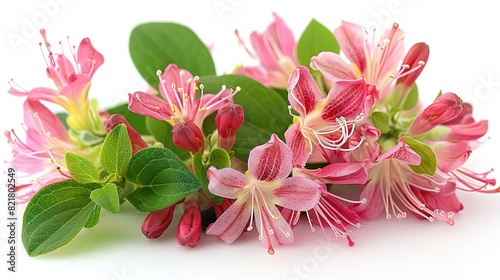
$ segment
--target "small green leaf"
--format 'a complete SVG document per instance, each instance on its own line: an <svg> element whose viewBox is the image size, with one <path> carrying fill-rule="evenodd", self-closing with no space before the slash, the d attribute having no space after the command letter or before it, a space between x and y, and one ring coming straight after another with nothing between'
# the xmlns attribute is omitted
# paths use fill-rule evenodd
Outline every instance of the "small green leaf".
<svg viewBox="0 0 500 280"><path fill-rule="evenodd" d="M412 150L419 154L421 158L421 162L419 166L411 165L410 166L416 173L421 174L426 174L434 176L437 168L437 159L435 154L431 147L430 147L424 143L417 140L409 136L403 136L406 142Z"/></svg>
<svg viewBox="0 0 500 280"><path fill-rule="evenodd" d="M127 170L131 155L132 155L132 148L129 136L125 125L121 124L116 126L113 130L109 132L105 139L101 149L100 158L101 164L104 169L110 174L115 174L121 177L125 175Z"/></svg>
<svg viewBox="0 0 500 280"><path fill-rule="evenodd" d="M209 166L214 166L218 169L226 168L231 166L231 163L229 154L223 149L218 148L213 150L210 154L209 161Z"/></svg>
<svg viewBox="0 0 500 280"><path fill-rule="evenodd" d="M414 84L414 85L410 91L406 96L403 106L403 110L408 110L412 109L416 106L418 102L419 96L418 88L416 84Z"/></svg>
<svg viewBox="0 0 500 280"><path fill-rule="evenodd" d="M215 195L211 193L208 187L209 182L207 176L207 170L203 163L202 156L203 155L199 152L194 155L193 160L193 166L195 174L201 183L203 189L207 195L213 202L217 204L221 204L223 199L223 198Z"/></svg>
<svg viewBox="0 0 500 280"><path fill-rule="evenodd" d="M56 115L66 129L69 129L69 127L67 123L67 121L68 113L64 112L58 112L60 113L56 113Z"/></svg>
<svg viewBox="0 0 500 280"><path fill-rule="evenodd" d="M275 133L281 138L283 138L284 133L291 123L292 119L288 112L287 104L279 94L275 91L262 85L254 80L247 77L236 75L226 75L218 77L212 76L208 76L200 77L200 82L205 86L205 93L215 93L219 91L222 85L235 89L237 85L242 89L234 97L234 103L239 104L244 107L245 115L245 119L243 123L236 133L236 139L233 148L236 157L241 160L247 161L250 150L256 146L269 141L271 134Z"/></svg>
<svg viewBox="0 0 500 280"><path fill-rule="evenodd" d="M149 135L149 133L146 127L145 121L147 117L137 114L133 112L128 109L128 103L123 104L113 107L106 110L110 115L115 114L121 114L127 121L139 134L144 135Z"/></svg>
<svg viewBox="0 0 500 280"><path fill-rule="evenodd" d="M156 75L157 70L164 71L167 65L173 63L184 69L190 71L192 75L212 75L216 74L214 63L210 53L206 46L191 29L175 23L161 22L154 22L139 25L134 28L131 33L129 43L129 50L133 61L137 69L143 78L154 88L158 88L158 78Z"/></svg>
<svg viewBox="0 0 500 280"><path fill-rule="evenodd" d="M302 34L298 42L297 47L297 57L300 64L306 66L311 70L313 70L310 66L310 61L313 56L317 56L320 52L327 51L339 54L340 48L338 43L332 32L326 27L313 18Z"/></svg>
<svg viewBox="0 0 500 280"><path fill-rule="evenodd" d="M100 217L101 207L97 206L96 206L92 212L88 220L84 226L86 228L91 228L95 226L99 221Z"/></svg>
<svg viewBox="0 0 500 280"><path fill-rule="evenodd" d="M151 212L159 210L172 205L188 195L201 189L201 183L180 158L173 152L165 148L161 148L149 147L138 152L132 156L126 178L130 181L138 185L137 189L127 195L126 199L138 210L144 212Z"/></svg>
<svg viewBox="0 0 500 280"><path fill-rule="evenodd" d="M120 203L119 201L119 197L116 184L110 183L106 183L102 188L96 189L91 192L90 197L97 205L105 209L110 212L115 214L119 212L119 207Z"/></svg>
<svg viewBox="0 0 500 280"><path fill-rule="evenodd" d="M72 177L78 182L83 184L88 183L99 182L99 172L97 168L91 161L86 158L79 155L68 151L65 155L65 161L67 165L69 171Z"/></svg>
<svg viewBox="0 0 500 280"><path fill-rule="evenodd" d="M150 118L146 118L146 126L149 132L158 142L162 143L165 148L169 149L179 156L183 160L189 159L191 156L190 152L180 148L173 143L172 136L172 125L171 125L165 121L161 121Z"/></svg>
<svg viewBox="0 0 500 280"><path fill-rule="evenodd" d="M70 242L81 230L86 225L97 206L90 198L91 191L100 187L98 183L83 184L79 183L75 180L65 180L44 187L33 196L26 207L23 218L22 235L22 241L29 256L35 256L47 253L56 249Z"/></svg>
<svg viewBox="0 0 500 280"><path fill-rule="evenodd" d="M375 127L379 129L381 133L388 133L390 130L391 129L389 124L390 120L390 116L386 113L382 112L374 112L371 114L371 118L373 123Z"/></svg>

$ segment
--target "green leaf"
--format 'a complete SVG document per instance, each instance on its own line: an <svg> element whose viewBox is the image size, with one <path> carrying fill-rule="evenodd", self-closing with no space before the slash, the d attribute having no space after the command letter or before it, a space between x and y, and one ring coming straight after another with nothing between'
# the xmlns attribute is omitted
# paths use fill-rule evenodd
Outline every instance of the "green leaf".
<svg viewBox="0 0 500 280"><path fill-rule="evenodd" d="M229 155L224 149L216 148L210 153L209 162L209 166L214 166L218 169L226 168L231 166L230 156Z"/></svg>
<svg viewBox="0 0 500 280"><path fill-rule="evenodd" d="M67 121L68 113L64 112L58 112L60 113L56 113L56 115L66 129L69 129L69 124L68 126Z"/></svg>
<svg viewBox="0 0 500 280"><path fill-rule="evenodd" d="M90 197L97 205L105 209L110 212L115 214L119 212L119 205L120 205L118 192L116 184L111 183L106 183L102 188L96 189L91 192Z"/></svg>
<svg viewBox="0 0 500 280"><path fill-rule="evenodd" d="M165 121L161 121L150 118L146 118L146 126L149 132L158 142L162 143L164 147L172 151L179 156L183 160L189 159L191 156L190 152L180 148L173 143L172 136L172 125L171 125Z"/></svg>
<svg viewBox="0 0 500 280"><path fill-rule="evenodd" d="M149 147L138 152L132 156L126 178L130 181L138 185L138 188L129 194L126 198L138 211L148 212L156 211L172 205L188 195L197 191L202 187L200 182L179 157L171 151L165 148L161 148Z"/></svg>
<svg viewBox="0 0 500 280"><path fill-rule="evenodd" d="M149 132L146 127L145 120L146 122L146 117L142 115L137 114L133 112L128 109L128 103L123 103L125 104L122 104L106 110L109 114L121 114L127 121L139 134L144 135L149 135Z"/></svg>
<svg viewBox="0 0 500 280"><path fill-rule="evenodd" d="M241 91L234 96L234 102L243 106L245 113L245 119L243 123L236 133L236 139L233 148L236 157L243 161L247 161L250 150L256 146L268 142L272 133L276 133L282 140L285 131L291 123L292 119L288 113L287 104L280 96L277 92L247 77L236 75L226 75L218 77L212 76L208 76L200 77L200 82L204 85L206 93L217 93L223 84L230 88L241 87Z"/></svg>
<svg viewBox="0 0 500 280"><path fill-rule="evenodd" d="M167 65L174 63L180 67L189 71L193 75L212 75L216 74L214 63L209 51L206 46L191 29L175 23L161 22L154 22L139 25L134 28L131 33L129 43L129 48L132 59L137 69L143 78L154 88L158 88L158 78L156 75L157 70L164 71Z"/></svg>
<svg viewBox="0 0 500 280"><path fill-rule="evenodd" d="M99 182L99 172L97 168L91 161L86 158L79 155L68 151L65 155L65 161L67 165L69 171L72 177L78 182L83 184L88 183Z"/></svg>
<svg viewBox="0 0 500 280"><path fill-rule="evenodd" d="M215 195L211 193L208 187L209 182L207 176L207 170L203 163L202 156L203 155L199 152L194 155L193 160L193 164L194 172L197 177L201 183L201 185L203 189L207 195L213 202L217 204L221 204L223 199L223 198Z"/></svg>
<svg viewBox="0 0 500 280"><path fill-rule="evenodd" d="M102 167L110 174L115 174L122 177L126 174L131 155L132 155L132 148L129 136L125 125L121 124L116 126L113 130L109 132L105 139L101 149L100 155L100 159Z"/></svg>
<svg viewBox="0 0 500 280"><path fill-rule="evenodd" d="M313 18L302 34L298 42L297 47L297 57L300 64L306 66L311 70L313 70L310 66L310 61L313 56L317 56L320 52L327 51L339 54L340 48L338 43L332 32L326 27Z"/></svg>
<svg viewBox="0 0 500 280"><path fill-rule="evenodd" d="M419 154L421 158L421 162L419 166L411 165L410 166L416 173L421 174L426 174L434 176L437 168L437 159L435 154L431 147L430 147L424 143L417 140L409 136L403 136L406 142L412 150Z"/></svg>
<svg viewBox="0 0 500 280"><path fill-rule="evenodd" d="M371 114L371 118L373 123L375 127L379 129L381 133L388 133L390 130L391 129L389 124L390 120L390 116L386 113L382 112L374 112Z"/></svg>
<svg viewBox="0 0 500 280"><path fill-rule="evenodd" d="M88 220L85 224L84 227L87 228L91 228L95 226L99 222L100 216L101 207L97 206L96 206L92 212Z"/></svg>
<svg viewBox="0 0 500 280"><path fill-rule="evenodd" d="M412 109L416 106L418 102L419 96L418 88L416 84L414 84L414 85L410 91L406 96L403 106L403 110L408 110Z"/></svg>
<svg viewBox="0 0 500 280"><path fill-rule="evenodd" d="M91 191L100 187L98 183L83 184L79 183L75 180L65 180L44 187L33 196L26 207L23 218L22 235L22 241L29 256L35 256L47 253L56 249L70 242L81 230L86 225L94 210L97 206L90 198Z"/></svg>

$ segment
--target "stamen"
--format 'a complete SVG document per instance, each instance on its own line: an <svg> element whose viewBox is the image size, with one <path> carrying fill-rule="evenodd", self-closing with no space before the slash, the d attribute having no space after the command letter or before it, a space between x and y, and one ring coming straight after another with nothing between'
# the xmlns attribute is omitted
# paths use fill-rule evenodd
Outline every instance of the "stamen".
<svg viewBox="0 0 500 280"><path fill-rule="evenodd" d="M171 99L170 99L166 86L166 82L162 77L162 72L161 70L157 70L156 74L159 79L160 83L160 85L162 88L165 94L164 94L169 104L173 114L177 113L176 112L176 111ZM172 88L175 88L175 86L176 85L172 84ZM138 94L137 96L139 97Z"/></svg>
<svg viewBox="0 0 500 280"><path fill-rule="evenodd" d="M311 232L316 232L316 230L312 224L312 222L308 212L310 211L305 211L306 213L307 219L310 226Z"/></svg>

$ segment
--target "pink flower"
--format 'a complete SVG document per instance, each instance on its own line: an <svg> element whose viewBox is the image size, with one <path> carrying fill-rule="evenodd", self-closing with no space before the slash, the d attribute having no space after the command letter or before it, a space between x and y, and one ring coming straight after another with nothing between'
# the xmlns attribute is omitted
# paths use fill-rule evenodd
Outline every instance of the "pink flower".
<svg viewBox="0 0 500 280"><path fill-rule="evenodd" d="M102 122L98 117L97 109L88 103L88 94L91 78L99 67L103 64L104 60L103 56L95 49L88 38L84 38L81 42L76 52L74 46L70 48L70 55L69 59L64 53L58 54L53 52L51 46L46 37L45 29L41 30L48 57L46 61L48 77L53 80L56 88L37 87L28 91L21 88L11 80L9 93L18 96L24 96L30 99L37 100L43 100L55 103L63 107L69 114L67 121L69 126L80 131L86 130L97 135L102 134Z"/></svg>
<svg viewBox="0 0 500 280"><path fill-rule="evenodd" d="M243 45L251 57L257 58L260 62L260 66L247 66L237 69L235 73L252 78L269 87L280 88L286 88L289 76L298 65L297 59L295 53L295 49L296 43L292 32L282 19L276 13L272 13L275 19L273 23L269 25L264 33L259 33L255 31L250 35L251 44L255 52L253 55L247 47L246 47L237 30L235 31L241 45Z"/></svg>
<svg viewBox="0 0 500 280"><path fill-rule="evenodd" d="M290 103L289 110L293 109L300 114L294 116L294 124L286 131L285 136L287 142L294 154L293 162L294 166L304 166L308 159L315 149L319 149L327 160L332 153L344 150L342 147L354 133L356 123L369 113L371 108L376 91L374 87L366 84L363 79L348 81L339 81L334 83L326 98L324 98L307 67L300 66L290 75L288 99Z"/></svg>
<svg viewBox="0 0 500 280"><path fill-rule="evenodd" d="M374 218L385 212L386 218L390 219L393 215L398 218L405 218L407 214L406 209L418 217L433 221L437 219L453 225L454 221L449 214L442 215L441 210L434 207L438 204L429 204L430 197L434 197L438 200L445 197L454 197L455 193L455 183L452 179L443 177L437 173L433 176L425 174L417 174L411 169L409 165L419 165L421 160L420 156L411 149L402 138L397 145L385 153L379 156L375 162L370 166L369 179L362 192L361 197L366 198L368 202L350 207L365 218ZM462 208L446 209L457 212ZM423 197L427 198L426 200L420 199Z"/></svg>
<svg viewBox="0 0 500 280"><path fill-rule="evenodd" d="M234 91L223 86L221 90L215 95L203 93L203 85L198 86L198 76L193 76L187 70L179 69L174 63L167 66L163 75L158 70L157 74L160 80L159 89L161 95L164 99L142 92L136 92L129 95L129 109L135 113L143 115L159 120L164 120L168 122L172 125L190 120L194 122L197 126L201 128L205 117L217 111L226 103L232 101L232 97L241 89L238 86ZM201 89L201 96L197 100L197 91Z"/></svg>
<svg viewBox="0 0 500 280"><path fill-rule="evenodd" d="M236 132L242 124L244 120L244 110L242 106L238 104L226 103L218 112L215 119L216 124L218 133L218 147L224 149L229 152L231 149L235 141Z"/></svg>
<svg viewBox="0 0 500 280"><path fill-rule="evenodd" d="M292 170L292 151L273 133L269 142L260 146L255 147L249 154L248 177L230 167L218 170L211 166L208 171L209 189L214 194L230 199L237 199L207 230L207 234L216 236L226 243L231 244L241 235L244 230L251 231L255 225L259 233L259 239L267 245L269 255L274 253L273 245L290 244L294 237L290 226L278 210L276 205L296 211L307 211L317 204L319 197L319 184L304 177L296 177L286 178Z"/></svg>
<svg viewBox="0 0 500 280"><path fill-rule="evenodd" d="M5 135L12 149L13 154L13 158L10 163L14 166L17 172L27 177L27 183L21 183L24 194L17 194L20 200L27 201L37 191L42 187L61 180L70 178L58 172L58 168L65 166L64 155L67 151L75 151L76 149L66 129L56 115L38 101L27 99L24 103L23 107L24 113L24 126L26 137L24 142L14 130L6 131ZM32 181L28 178L38 178Z"/></svg>
<svg viewBox="0 0 500 280"><path fill-rule="evenodd" d="M199 207L197 201L192 200L184 203L184 212L178 225L177 232L177 237L178 243L182 246L186 246L195 247L198 243L201 237L202 227L202 219Z"/></svg>

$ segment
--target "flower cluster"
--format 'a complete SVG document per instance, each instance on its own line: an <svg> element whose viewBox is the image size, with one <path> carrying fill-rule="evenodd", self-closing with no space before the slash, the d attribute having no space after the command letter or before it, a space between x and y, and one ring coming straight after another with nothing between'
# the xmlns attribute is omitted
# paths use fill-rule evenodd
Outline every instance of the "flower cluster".
<svg viewBox="0 0 500 280"><path fill-rule="evenodd" d="M406 51L403 32L397 23L384 32L370 31L354 23L344 21L332 32L314 20L298 40L282 18L274 13L274 20L264 32L253 32L250 37L253 53L236 30L237 39L250 55L259 62L256 66L239 65L230 75L216 76L210 52L189 29L173 28L171 23L155 23L138 26L131 35L131 55L139 71L157 64L156 78L151 73L143 74L152 88L128 94L128 104L105 110L99 109L97 101L88 97L91 80L104 59L86 37L77 48L70 46L69 53L54 53L42 29L48 76L55 82L55 88L35 88L26 91L12 81L9 93L24 98L24 139L13 130L4 132L13 151L12 165L26 176L26 181L18 187L18 199L28 203L24 219L23 242L30 256L46 253L67 243L73 237L65 237L54 242L32 237L38 230L53 233L59 228L49 223L65 223L77 231L97 224L101 209L116 213L122 203L128 202L146 215L141 229L146 238L159 238L171 224L177 208L183 208L177 228L177 240L180 245L194 247L199 243L204 231L230 245L245 232L257 231L259 239L273 255L275 246L294 242L293 229L301 219L309 224L312 232L320 231L332 242L342 237L353 247L353 230L360 228L362 220L380 217L403 219L410 215L433 222L437 220L454 225L454 215L464 208L456 195L459 190L486 193L500 192L490 172L475 172L465 167L468 157L488 131L488 121L474 119L471 105L463 102L455 92L439 92L430 105L422 104L416 82L429 58L429 45L417 42ZM190 49L164 43L173 31L185 33ZM65 207L78 210L77 214L52 221ZM52 102L61 106L65 112L55 115L42 102ZM309 34L329 34L305 44ZM58 209L50 208L57 203L61 203ZM199 56L193 61L193 53Z"/></svg>

